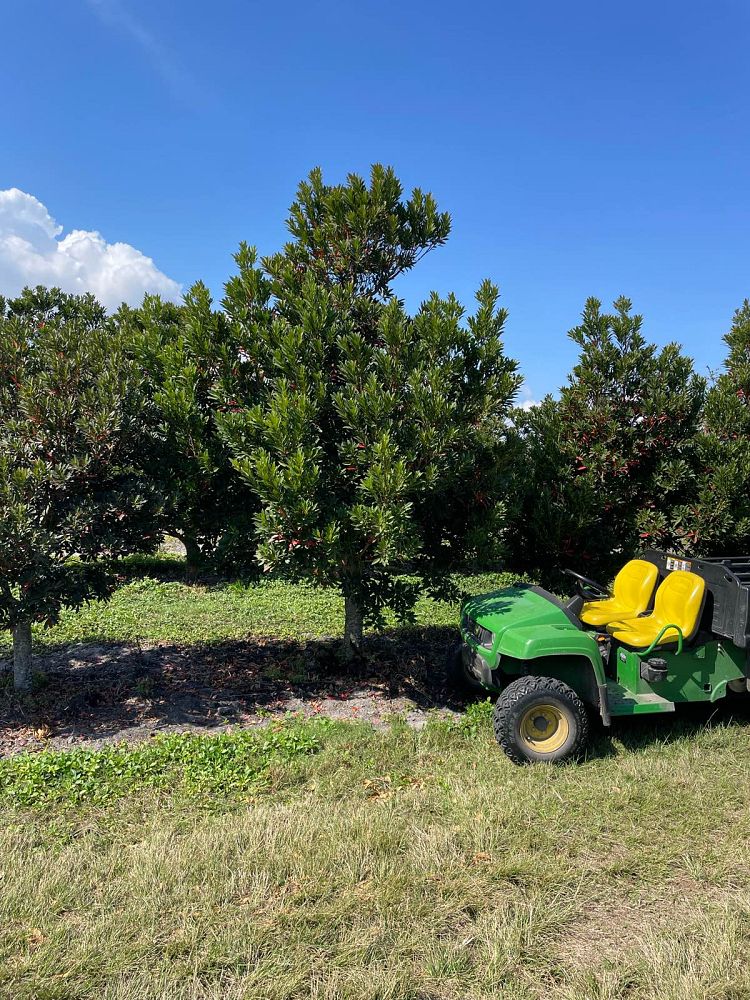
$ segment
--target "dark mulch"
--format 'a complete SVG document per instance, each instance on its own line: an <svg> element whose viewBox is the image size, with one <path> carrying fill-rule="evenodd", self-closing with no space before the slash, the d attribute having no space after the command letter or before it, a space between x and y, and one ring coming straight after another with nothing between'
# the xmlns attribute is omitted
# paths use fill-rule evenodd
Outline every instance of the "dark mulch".
<svg viewBox="0 0 750 1000"><path fill-rule="evenodd" d="M457 637L454 629L425 627L367 639L362 659L345 669L337 656L338 642L324 639L301 642L263 637L201 646L113 644L79 645L38 655L36 663L42 679L33 696L20 698L13 693L7 673L0 691L0 756L48 747L98 746L117 741L139 742L158 732L187 731L215 732L228 727L252 727L289 712L343 719L362 719L378 726L387 724L390 715L401 714L413 727L424 725L430 712L452 715L463 707L445 687L444 664L447 648Z"/></svg>

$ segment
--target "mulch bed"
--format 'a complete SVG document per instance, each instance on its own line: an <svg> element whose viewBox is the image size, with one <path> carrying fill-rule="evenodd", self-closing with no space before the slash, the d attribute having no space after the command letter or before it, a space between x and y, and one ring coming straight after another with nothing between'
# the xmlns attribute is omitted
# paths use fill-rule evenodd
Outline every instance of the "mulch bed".
<svg viewBox="0 0 750 1000"><path fill-rule="evenodd" d="M416 728L424 725L431 711L450 717L464 707L445 686L444 663L447 649L456 637L455 629L427 628L368 638L361 659L345 668L338 659L336 639L318 639L305 642L250 636L246 640L194 646L167 644L145 645L122 643L78 645L37 655L35 665L45 679L33 696L18 698L11 689L10 677L0 691L0 756L48 748L99 747L112 742L140 742L159 732L218 732L226 729L257 726L290 713L339 719L360 719L382 727L396 713ZM0 675L11 666L0 660Z"/></svg>

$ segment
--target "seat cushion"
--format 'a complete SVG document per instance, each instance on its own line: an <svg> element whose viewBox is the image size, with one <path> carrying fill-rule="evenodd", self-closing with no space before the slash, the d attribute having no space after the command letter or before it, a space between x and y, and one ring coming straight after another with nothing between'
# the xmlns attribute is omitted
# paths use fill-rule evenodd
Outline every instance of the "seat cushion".
<svg viewBox="0 0 750 1000"><path fill-rule="evenodd" d="M607 631L617 640L627 645L635 647L648 647L657 637L664 626L671 623L664 621L658 620L651 614L649 617L627 619L612 621L607 625ZM660 640L660 645L678 641L679 636L677 629L669 629Z"/></svg>
<svg viewBox="0 0 750 1000"><path fill-rule="evenodd" d="M627 618L634 614L634 608L625 606L614 597L599 601L585 602L579 616L584 623L593 626L604 626L616 619Z"/></svg>
<svg viewBox="0 0 750 1000"><path fill-rule="evenodd" d="M666 577L657 591L653 612L645 617L614 620L608 624L607 631L618 641L633 647L648 647L656 640L662 629L669 625L678 627L668 629L659 640L660 645L678 641L680 629L684 641L690 641L697 632L705 598L705 581L696 574L686 571L675 570Z"/></svg>
<svg viewBox="0 0 750 1000"><path fill-rule="evenodd" d="M614 620L635 617L645 611L648 607L658 580L658 570L655 564L643 560L635 559L629 561L618 573L614 582L612 596L603 600L588 601L584 603L579 617L585 624L595 627L602 627Z"/></svg>
<svg viewBox="0 0 750 1000"><path fill-rule="evenodd" d="M634 559L627 562L617 575L614 581L612 595L619 603L623 610L621 617L634 617L646 611L650 603L659 579L659 574L657 566L651 562L639 559Z"/></svg>

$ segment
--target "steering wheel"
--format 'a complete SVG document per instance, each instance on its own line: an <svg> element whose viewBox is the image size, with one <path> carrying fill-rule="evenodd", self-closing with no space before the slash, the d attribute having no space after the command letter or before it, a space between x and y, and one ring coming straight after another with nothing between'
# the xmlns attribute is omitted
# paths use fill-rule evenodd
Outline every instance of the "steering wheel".
<svg viewBox="0 0 750 1000"><path fill-rule="evenodd" d="M588 578L570 569L566 569L562 572L576 580L576 592L583 598L587 600L594 600L605 599L609 597L609 591L599 583Z"/></svg>

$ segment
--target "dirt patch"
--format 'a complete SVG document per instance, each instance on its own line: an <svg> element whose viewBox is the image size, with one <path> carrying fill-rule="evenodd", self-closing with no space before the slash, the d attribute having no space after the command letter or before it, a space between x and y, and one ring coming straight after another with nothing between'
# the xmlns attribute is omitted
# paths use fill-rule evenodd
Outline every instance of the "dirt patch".
<svg viewBox="0 0 750 1000"><path fill-rule="evenodd" d="M431 713L450 718L464 708L445 687L443 666L448 645L457 638L454 629L428 628L368 640L363 658L352 668L345 669L337 658L337 640L296 641L251 637L244 641L190 647L171 644L144 645L123 643L79 645L38 655L35 665L44 681L32 697L18 698L6 683L0 696L0 756L46 748L96 747L115 742L140 742L159 732L215 732L228 727L254 727L289 713L343 719L360 719L384 727L396 713L417 729L425 724ZM0 673L11 664L0 660Z"/></svg>

